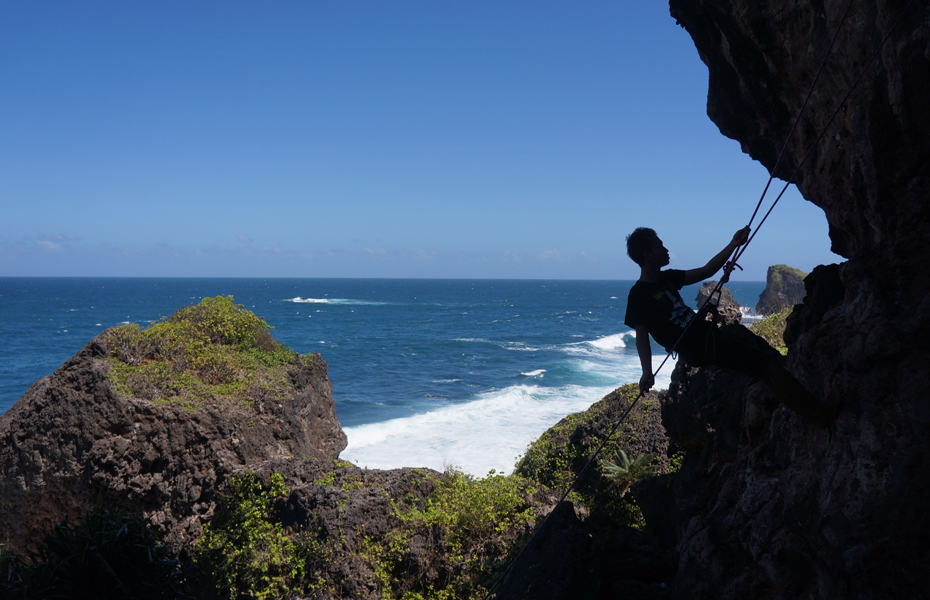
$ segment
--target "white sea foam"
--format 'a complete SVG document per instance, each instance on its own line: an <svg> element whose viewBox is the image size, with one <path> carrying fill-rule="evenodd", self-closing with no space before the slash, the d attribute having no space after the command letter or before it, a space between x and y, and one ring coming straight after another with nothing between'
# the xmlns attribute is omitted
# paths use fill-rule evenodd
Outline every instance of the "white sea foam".
<svg viewBox="0 0 930 600"><path fill-rule="evenodd" d="M476 476L484 476L492 469L507 473L512 471L517 456L525 451L526 446L567 414L583 410L596 400L610 392L612 388L599 389L579 386L568 386L564 388L546 388L522 384L486 394L471 402L450 406L410 417L347 428L348 446L341 454L342 458L370 468L393 468L403 466L420 466L440 470L450 464Z"/></svg>
<svg viewBox="0 0 930 600"><path fill-rule="evenodd" d="M618 351L635 345L635 332L630 331L628 332L614 334L591 340L566 344L560 349L569 354L579 356L586 356L594 354L603 358L611 359L616 358Z"/></svg>
<svg viewBox="0 0 930 600"><path fill-rule="evenodd" d="M513 386L480 395L474 400L403 418L345 428L349 444L340 457L362 466L381 469L418 466L441 470L451 464L473 475L483 477L492 469L507 473L512 472L517 456L525 452L526 446L566 415L584 410L623 383L637 382L641 375L638 360L626 359L610 365L581 361L574 367L580 370L590 370L612 376L607 385L596 387L571 385L552 388L526 384ZM656 376L656 389L667 388L673 364L667 366ZM654 370L664 357L653 356Z"/></svg>
<svg viewBox="0 0 930 600"><path fill-rule="evenodd" d="M756 313L752 307L744 306L740 306L741 316L741 324L748 326L765 318L764 316Z"/></svg>
<svg viewBox="0 0 930 600"><path fill-rule="evenodd" d="M529 377L535 377L542 376L546 371L546 369L540 369L536 370L524 373L521 373L522 376Z"/></svg>
<svg viewBox="0 0 930 600"><path fill-rule="evenodd" d="M629 334L623 333L619 333L599 338L595 340L586 342L585 343L597 348L604 350L611 350L626 347L626 339Z"/></svg>
<svg viewBox="0 0 930 600"><path fill-rule="evenodd" d="M297 303L323 304L340 305L361 305L378 306L390 304L386 302L377 302L351 299L333 298L320 298L297 297L293 298L287 299L285 301Z"/></svg>

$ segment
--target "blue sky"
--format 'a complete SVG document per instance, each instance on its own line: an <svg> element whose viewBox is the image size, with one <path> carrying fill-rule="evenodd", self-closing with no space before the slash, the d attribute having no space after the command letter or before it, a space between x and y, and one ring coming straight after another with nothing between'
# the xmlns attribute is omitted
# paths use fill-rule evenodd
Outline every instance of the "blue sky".
<svg viewBox="0 0 930 600"><path fill-rule="evenodd" d="M664 2L611 2L5 2L0 11L0 276L426 277L635 279L639 272L624 252L624 236L637 225L653 226L672 253L672 268L702 265L747 221L767 179L767 172L721 135L705 114L707 72L686 32L674 23ZM824 214L791 189L754 242L733 279L763 280L768 264L786 263L804 270L841 259L830 253Z"/></svg>

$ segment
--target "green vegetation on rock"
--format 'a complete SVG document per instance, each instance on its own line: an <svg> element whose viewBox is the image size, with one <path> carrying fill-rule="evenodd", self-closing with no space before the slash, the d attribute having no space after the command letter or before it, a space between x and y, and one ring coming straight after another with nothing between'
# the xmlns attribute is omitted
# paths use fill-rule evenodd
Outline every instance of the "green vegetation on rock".
<svg viewBox="0 0 930 600"><path fill-rule="evenodd" d="M783 355L787 355L787 346L785 345L783 336L786 326L786 320L793 310L793 306L790 306L777 313L775 313L753 324L749 329L754 333L765 339L767 343L777 350Z"/></svg>
<svg viewBox="0 0 930 600"><path fill-rule="evenodd" d="M660 467L656 463L656 457L646 454L642 454L630 459L624 450L619 449L614 460L605 459L601 460L601 468L606 478L615 483L620 496L624 496L631 486L644 478L656 475L660 472Z"/></svg>
<svg viewBox="0 0 930 600"><path fill-rule="evenodd" d="M524 478L493 473L481 480L452 469L440 474L413 471L412 484L429 492L395 499L365 470L334 464L334 470L317 477L312 485L329 487L326 493L341 496L336 523L317 514L301 526L285 530L279 508L291 492L281 475L275 472L264 483L251 473L231 478L217 512L196 545L195 558L224 598L282 598L325 591L338 597L345 593L343 565L356 564L355 571L369 575L361 584L378 591L383 600L463 600L483 598L515 550L515 542L530 531L536 520L535 486ZM386 532L381 524L357 527L356 517L348 516L351 491L363 490L354 496L367 503L380 496L388 508ZM435 566L428 574L410 567L415 564Z"/></svg>
<svg viewBox="0 0 930 600"><path fill-rule="evenodd" d="M289 491L281 475L274 472L266 486L252 474L231 477L226 494L212 521L204 527L203 536L196 542L195 557L198 564L212 579L221 592L232 598L244 597L255 598L282 598L302 587L305 569L305 556L311 550L285 535L282 524L273 514L273 506L276 499L286 496Z"/></svg>
<svg viewBox="0 0 930 600"><path fill-rule="evenodd" d="M435 598L484 598L495 575L499 575L513 553L517 539L530 533L537 517L533 496L537 491L532 482L518 475L505 476L492 470L486 478L480 479L453 469L448 469L434 481L434 490L427 498L422 509L414 507L395 509L397 517L412 531L423 527L435 532L444 540L443 558L452 574L443 586L428 585L418 591L409 591L403 596L404 600ZM397 556L398 562L402 562L403 556Z"/></svg>
<svg viewBox="0 0 930 600"><path fill-rule="evenodd" d="M639 392L638 385L630 384L620 388L582 412L572 414L563 419L530 445L526 453L516 466L514 472L555 490L566 490L580 473L597 447L607 435L625 407L635 400ZM590 469L578 482L569 499L584 506L591 514L636 527L643 525L641 512L634 497L619 492L616 485L607 477L602 463L599 469ZM632 411L600 452L602 458L618 457L621 453L637 448L636 453L646 456L643 434L646 429L647 414L658 409L658 400L651 394L639 400L637 409ZM654 456L660 462L655 466L662 471L669 465L665 456Z"/></svg>
<svg viewBox="0 0 930 600"><path fill-rule="evenodd" d="M783 275L786 274L792 274L802 281L808 274L799 269L782 264L770 266L769 276L773 285L777 290L784 286Z"/></svg>
<svg viewBox="0 0 930 600"><path fill-rule="evenodd" d="M118 394L162 402L177 402L189 408L217 399L246 403L273 399L285 393L287 382L283 367L300 359L296 353L274 340L269 332L272 328L262 319L233 302L233 297L204 298L199 304L180 309L175 314L144 329L134 324L121 325L110 331L106 340L110 351L107 377Z"/></svg>

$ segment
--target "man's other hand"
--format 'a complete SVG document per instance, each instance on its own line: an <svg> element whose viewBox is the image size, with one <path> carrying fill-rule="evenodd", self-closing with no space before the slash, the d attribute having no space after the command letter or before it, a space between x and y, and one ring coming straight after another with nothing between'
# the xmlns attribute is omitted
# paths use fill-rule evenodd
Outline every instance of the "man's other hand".
<svg viewBox="0 0 930 600"><path fill-rule="evenodd" d="M644 372L639 382L640 390L643 394L647 393L654 385L654 377L652 373L646 373Z"/></svg>

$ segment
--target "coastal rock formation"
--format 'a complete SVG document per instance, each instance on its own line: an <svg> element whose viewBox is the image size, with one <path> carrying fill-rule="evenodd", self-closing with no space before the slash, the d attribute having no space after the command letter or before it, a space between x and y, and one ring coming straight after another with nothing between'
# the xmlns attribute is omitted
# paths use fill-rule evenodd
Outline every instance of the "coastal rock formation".
<svg viewBox="0 0 930 600"><path fill-rule="evenodd" d="M265 403L261 412L240 404L213 403L194 409L117 396L107 378L108 332L102 332L52 375L36 382L13 407L0 417L0 469L5 474L0 484L0 537L12 552L35 547L56 522L79 517L86 505L98 502L116 502L143 510L173 541L186 540L200 532L201 523L211 516L217 495L227 477L237 469L254 468L269 460L291 457L332 461L344 448L347 441L336 416L325 362L317 355L297 357L285 368L291 392L286 398Z"/></svg>
<svg viewBox="0 0 930 600"><path fill-rule="evenodd" d="M776 175L787 179L810 149L811 155L795 179L803 195L826 212L833 251L847 259L843 264L817 267L804 281L806 296L789 317L784 337L788 347L787 366L810 391L842 410L830 430L818 429L775 401L762 383L724 369L677 367L663 405L663 423L672 443L686 452L679 472L650 485L643 507L648 532L677 554L676 574L670 581L671 599L691 600L804 598L869 600L926 596L930 554L930 413L926 397L930 376L930 279L925 268L930 252L930 208L930 15L925 2L814 2L670 0L671 14L690 34L709 71L708 114L724 134L741 142L743 150L772 170L847 5L850 13ZM546 534L569 553L577 552L571 519L563 517L559 530ZM536 573L562 568L556 555L538 557ZM600 593L560 594L559 598L627 598L601 589ZM846 103L842 100L874 52L878 56ZM840 116L820 141L814 142L837 108ZM564 576L582 578L583 565Z"/></svg>
<svg viewBox="0 0 930 600"><path fill-rule="evenodd" d="M503 581L496 600L536 599L667 598L676 568L674 553L660 543L661 531L640 531L622 523L624 507L621 491L604 476L601 462L583 472L589 457L617 424L617 431L601 452L598 460L611 459L619 447L631 457L644 454L654 456L663 468L669 467L669 443L660 421L661 404L659 395L652 391L637 400L639 386L629 385L617 390L583 412L570 415L551 428L531 445L514 472L541 482L561 494L579 474L574 490L584 502L583 507L566 501L559 505ZM632 491L644 513L658 504L654 500L668 480L663 480L655 489L647 490L635 485ZM629 415L619 423L632 403Z"/></svg>
<svg viewBox="0 0 930 600"><path fill-rule="evenodd" d="M720 324L727 324L740 323L742 316L739 303L735 301L731 291L725 287L721 287L719 302L713 314L712 312L714 322ZM703 283L695 299L697 309L703 306L707 298L716 287L717 283L715 280Z"/></svg>
<svg viewBox="0 0 930 600"><path fill-rule="evenodd" d="M930 419L926 397L930 377L930 279L925 268L930 252L929 225L930 167L930 23L925 2L880 1L850 3L850 13L776 175L787 178L810 149L812 153L796 179L803 196L825 210L834 251L847 259L843 264L817 268L806 280L807 301L794 309L788 323L788 368L816 395L843 408L832 432L816 429L770 399L759 384L709 383L704 396L729 415L686 459L676 490L679 566L674 598L898 598L924 594L928 584L930 517ZM745 151L771 171L847 5L841 1L784 3L773 0L736 0L724 3L672 0L671 13L688 31L709 71L708 114L724 134L741 142ZM878 56L844 106L838 105L875 51ZM820 142L814 142L836 108L840 115Z"/></svg>
<svg viewBox="0 0 930 600"><path fill-rule="evenodd" d="M761 294L755 309L756 313L762 315L770 315L781 311L787 308L801 303L805 297L804 279L808 274L797 269L783 265L776 265L768 267L766 279L766 287Z"/></svg>

